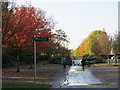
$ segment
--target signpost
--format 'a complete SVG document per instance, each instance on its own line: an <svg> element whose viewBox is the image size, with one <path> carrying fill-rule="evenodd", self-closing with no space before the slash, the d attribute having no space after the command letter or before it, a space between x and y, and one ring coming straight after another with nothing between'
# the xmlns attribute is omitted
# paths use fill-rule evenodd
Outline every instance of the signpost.
<svg viewBox="0 0 120 90"><path fill-rule="evenodd" d="M48 37L35 37L33 38L34 44L34 84L36 84L36 41L48 41Z"/></svg>
<svg viewBox="0 0 120 90"><path fill-rule="evenodd" d="M48 37L34 37L34 39L33 37L34 41L48 41Z"/></svg>

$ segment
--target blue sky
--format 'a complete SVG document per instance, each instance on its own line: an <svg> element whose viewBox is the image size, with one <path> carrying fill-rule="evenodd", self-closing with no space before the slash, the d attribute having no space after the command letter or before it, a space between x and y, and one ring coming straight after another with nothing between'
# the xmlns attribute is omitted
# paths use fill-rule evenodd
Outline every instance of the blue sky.
<svg viewBox="0 0 120 90"><path fill-rule="evenodd" d="M37 0L36 2L31 0L27 0L27 1L31 1L32 4L36 7L43 9L48 17L53 17L53 18L57 23L55 29L60 29L64 30L70 39L70 42L72 42L68 45L69 49L74 49L78 47L82 42L92 31L97 30L103 30L101 29L105 28L105 30L108 34L109 35L115 33L118 29L118 0L112 0L109 2L106 0L106 3L105 1L93 0L91 2L86 0L83 3L83 0L79 0L71 1L73 0L67 1L68 0L63 1L58 0L59 2L54 1L56 0Z"/></svg>

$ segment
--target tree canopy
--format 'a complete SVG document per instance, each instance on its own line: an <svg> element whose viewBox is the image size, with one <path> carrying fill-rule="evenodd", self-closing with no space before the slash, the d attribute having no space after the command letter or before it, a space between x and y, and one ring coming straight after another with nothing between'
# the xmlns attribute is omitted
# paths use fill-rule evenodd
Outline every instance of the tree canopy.
<svg viewBox="0 0 120 90"><path fill-rule="evenodd" d="M2 5L2 28L0 28L2 32L2 46L3 54L7 54L4 56L10 56L15 58L21 55L22 56L24 56L24 60L27 56L31 55L30 57L32 60L33 50L33 38L36 37L48 37L49 39L46 43L45 41L39 42L37 42L37 56L42 56L53 57L61 56L64 54L69 55L70 52L69 51L67 47L67 43L70 41L68 41L66 33L61 29L57 30L54 29L55 24L54 20L51 19L53 18L48 18L45 13L44 10L37 8L31 5L23 5L17 6L16 3L12 2L3 2ZM23 58L22 59L23 61Z"/></svg>
<svg viewBox="0 0 120 90"><path fill-rule="evenodd" d="M82 57L83 55L87 55L86 54L90 56L91 55L97 55L95 56L102 54L109 54L110 52L110 43L109 38L106 32L101 30L96 30L92 32L88 35L88 37L84 39L82 43L78 46L78 48L74 50L75 54L74 52L74 56L78 56Z"/></svg>

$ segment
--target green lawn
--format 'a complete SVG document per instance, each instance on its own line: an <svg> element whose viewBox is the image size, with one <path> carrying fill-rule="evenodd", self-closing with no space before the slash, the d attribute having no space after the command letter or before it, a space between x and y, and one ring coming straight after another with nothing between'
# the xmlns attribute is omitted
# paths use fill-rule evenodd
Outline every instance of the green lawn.
<svg viewBox="0 0 120 90"><path fill-rule="evenodd" d="M3 89L6 88L50 88L51 86L52 85L48 85L42 84L44 85L38 84L34 85L36 84L26 83L2 83L2 87Z"/></svg>

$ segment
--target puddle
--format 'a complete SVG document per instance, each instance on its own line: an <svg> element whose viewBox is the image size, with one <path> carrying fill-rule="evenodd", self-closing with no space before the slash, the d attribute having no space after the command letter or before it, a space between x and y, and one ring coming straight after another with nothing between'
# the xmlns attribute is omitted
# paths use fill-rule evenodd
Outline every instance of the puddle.
<svg viewBox="0 0 120 90"><path fill-rule="evenodd" d="M85 71L83 71L81 66L71 66L71 67L67 74L66 73L66 78L65 79L61 84L61 85L66 86L73 86L88 85L108 85L110 84L105 84L103 83L98 79L94 76L92 74L89 70L85 69Z"/></svg>
<svg viewBox="0 0 120 90"><path fill-rule="evenodd" d="M71 67L67 74L66 75L66 76L63 82L61 83L60 88L118 88L118 85L110 83L109 83L105 82L107 83L101 81L101 80L94 76L89 70L90 69L84 69L86 70L82 71L82 67L80 66L71 66Z"/></svg>

